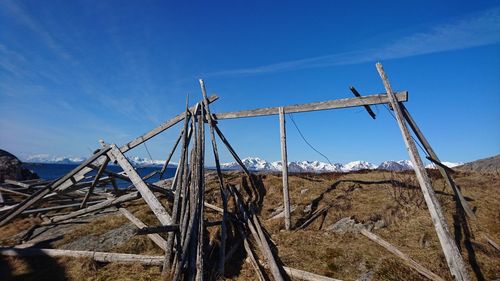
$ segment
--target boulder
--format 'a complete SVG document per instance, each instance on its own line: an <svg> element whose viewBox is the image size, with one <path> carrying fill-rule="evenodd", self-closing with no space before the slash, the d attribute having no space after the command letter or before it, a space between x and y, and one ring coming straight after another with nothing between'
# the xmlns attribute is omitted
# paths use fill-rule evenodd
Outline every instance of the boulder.
<svg viewBox="0 0 500 281"><path fill-rule="evenodd" d="M27 169L22 166L22 162L15 156L8 152L0 149L0 182L4 182L5 179L20 181L28 180L33 179L37 179L39 178L37 174Z"/></svg>

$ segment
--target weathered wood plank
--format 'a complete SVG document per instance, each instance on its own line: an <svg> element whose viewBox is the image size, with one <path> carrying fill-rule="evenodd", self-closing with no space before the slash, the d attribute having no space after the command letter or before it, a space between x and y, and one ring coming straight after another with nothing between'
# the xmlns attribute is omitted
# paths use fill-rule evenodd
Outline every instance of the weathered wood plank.
<svg viewBox="0 0 500 281"><path fill-rule="evenodd" d="M215 124L211 114L208 100L204 83L204 82L201 78L199 81L202 92L203 98L203 103L206 110L207 114L206 114L209 126L210 131L210 135L213 151L219 183L219 189L221 196L223 208L223 218L221 226L221 234L219 251L218 270L219 274L224 275L225 257L226 239L227 225L226 227L227 219L227 191L225 187L222 173L220 165L218 150L214 129Z"/></svg>
<svg viewBox="0 0 500 281"><path fill-rule="evenodd" d="M402 111L404 117L426 151L431 158L430 161L435 160L437 165L437 167L447 184L453 191L460 205L467 215L469 217L473 219L477 219L474 213L463 196L461 192L456 185L449 171L437 163L440 162L439 158L426 138L418 126L409 112L403 104L400 104Z"/></svg>
<svg viewBox="0 0 500 281"><path fill-rule="evenodd" d="M86 251L80 251L56 249L27 248L26 248L0 248L0 255L9 256L40 256L63 257L76 257L74 258L87 257L99 262L107 262L134 263L138 262L147 265L161 265L163 258L162 256L152 256L131 254L117 253Z"/></svg>
<svg viewBox="0 0 500 281"><path fill-rule="evenodd" d="M283 107L279 107L280 134L281 152L282 162L281 160L282 166L283 200L284 202L284 213L285 229L289 231L291 226L290 211L290 200L289 196L288 175L288 164L287 157L286 134L285 113Z"/></svg>
<svg viewBox="0 0 500 281"><path fill-rule="evenodd" d="M289 276L290 277L294 279L298 279L308 281L341 281L341 280L328 277L320 275L305 271L288 267L284 266L282 267Z"/></svg>
<svg viewBox="0 0 500 281"><path fill-rule="evenodd" d="M451 236L439 202L431 185L431 183L412 137L406 125L400 104L396 98L386 75L381 64L377 62L376 66L387 92L391 104L394 110L396 119L399 126L407 149L422 191L440 242L446 259L452 275L457 280L470 280L462 257L454 241Z"/></svg>
<svg viewBox="0 0 500 281"><path fill-rule="evenodd" d="M445 281L443 279L426 268L421 265L411 258L402 252L397 248L391 244L375 234L361 227L360 232L362 234L371 240L375 242L403 260L405 264L406 264L417 271L424 276L431 280L438 281Z"/></svg>
<svg viewBox="0 0 500 281"><path fill-rule="evenodd" d="M360 106L382 104L389 103L389 100L386 94L378 94L376 95L365 96L360 98L348 98L332 100L328 101L294 105L284 106L284 111L288 113L293 113L324 110L354 107ZM232 112L218 113L213 114L213 117L217 120L238 118L255 117L260 116L275 115L279 115L279 107L270 107L268 108L264 108ZM408 100L408 92L404 91L396 93L397 102L404 102Z"/></svg>
<svg viewBox="0 0 500 281"><path fill-rule="evenodd" d="M137 189L140 193L145 201L159 220L163 225L167 225L171 224L171 218L170 216L153 193L135 170L133 167L120 150L113 144L109 153L118 163L127 175L131 180L133 184Z"/></svg>

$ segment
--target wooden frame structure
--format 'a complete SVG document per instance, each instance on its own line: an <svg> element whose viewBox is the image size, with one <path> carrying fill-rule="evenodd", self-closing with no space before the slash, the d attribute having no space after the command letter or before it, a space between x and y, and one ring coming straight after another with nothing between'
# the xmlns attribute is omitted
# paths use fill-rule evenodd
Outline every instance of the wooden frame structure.
<svg viewBox="0 0 500 281"><path fill-rule="evenodd" d="M405 144L412 162L451 274L457 280L469 280L462 256L450 234L440 206L408 127L412 130L434 162L439 163L439 159L403 104L409 99L406 91L394 92L381 64L376 65L387 93L363 96L351 86L354 97L321 102L220 113L211 113L210 104L217 100L217 96L207 96L204 81L199 80L203 99L189 108L187 101L185 111L148 132L120 147L113 144L109 145L101 141L101 147L84 162L60 179L40 186L31 194L20 193L27 199L0 210L0 227L6 224L16 217L34 209L29 209L44 201L80 190L86 191L80 204L76 204L80 209L65 215L57 215L47 219L43 224L53 224L142 197L158 219L160 226L151 229L125 209L120 207L119 211L166 252L162 262L164 279L203 280L206 276L205 244L204 231L209 225L204 219L204 209L209 208L221 214L220 244L216 269L220 277L225 275L224 266L231 252L226 242L228 224L233 224L241 235L245 249L259 279L265 280L264 274L250 244L249 236L254 238L256 248L261 250L274 280L284 280L287 274L307 280L335 280L306 272L285 267L278 263L270 247L270 243L255 213L254 203L258 196L252 176L217 125L220 120L275 115L279 115L282 164L285 229L291 230L286 138L285 113L293 113L363 106L374 120L375 116L369 105L389 104L393 110ZM164 166L158 173L162 174L180 143L180 160L170 189L164 189L146 182L146 178L139 175L124 154L134 148L182 121L182 129ZM232 186L225 185L219 160L216 136L221 140L247 176L251 186L246 195ZM214 156L222 203L221 207L210 205L204 199L205 123L208 124L211 144ZM468 216L475 217L455 184L450 172L438 165L438 169L454 192L458 201ZM90 201L98 185L113 183L115 194L102 201ZM121 196L114 183L115 178L128 181L138 190ZM165 194L172 205L170 214L154 193ZM106 169L109 163L116 163L123 169L123 173L114 173ZM228 212L228 201L231 196L237 204L237 211L233 213ZM122 259L121 254L107 255L103 259L113 258ZM157 232L168 232L167 240L163 239ZM88 175L91 171L98 171L89 181ZM159 264L158 257L154 257L154 264ZM398 255L405 256L396 249ZM153 260L145 257L148 263ZM133 259L143 258L135 255Z"/></svg>

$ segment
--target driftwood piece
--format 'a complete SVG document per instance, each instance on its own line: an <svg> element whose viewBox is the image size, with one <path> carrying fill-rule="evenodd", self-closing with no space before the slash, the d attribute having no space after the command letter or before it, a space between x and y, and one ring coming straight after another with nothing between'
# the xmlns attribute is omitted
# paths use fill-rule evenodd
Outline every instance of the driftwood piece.
<svg viewBox="0 0 500 281"><path fill-rule="evenodd" d="M152 256L131 254L102 252L86 251L63 250L59 249L24 248L0 248L0 255L9 256L43 256L60 257L91 258L96 261L101 262L135 263L139 262L145 265L161 265L163 261L163 256Z"/></svg>
<svg viewBox="0 0 500 281"><path fill-rule="evenodd" d="M285 229L289 231L291 226L290 211L290 202L288 182L288 166L287 155L286 136L285 113L283 107L280 107L279 110L280 132L281 153L282 159L281 164L282 162L282 174L283 190L284 212Z"/></svg>
<svg viewBox="0 0 500 281"><path fill-rule="evenodd" d="M378 244L383 247L390 252L402 259L404 263L417 271L424 276L431 280L438 281L445 281L443 279L429 270L418 263L407 255L402 252L397 248L391 244L375 234L361 227L360 233Z"/></svg>
<svg viewBox="0 0 500 281"><path fill-rule="evenodd" d="M130 212L124 208L119 208L119 211L130 221L139 228L144 228L148 226L145 224ZM166 248L166 242L160 235L156 234L148 234L147 236L157 245L163 250L167 249Z"/></svg>
<svg viewBox="0 0 500 281"><path fill-rule="evenodd" d="M386 75L381 64L377 62L376 66L387 92L387 95L395 113L396 120L400 128L401 132L418 180L420 185L438 237L444 254L452 275L457 280L470 280L462 257L459 250L451 236L439 202L431 185L431 183L417 149L405 122L400 104L396 98Z"/></svg>

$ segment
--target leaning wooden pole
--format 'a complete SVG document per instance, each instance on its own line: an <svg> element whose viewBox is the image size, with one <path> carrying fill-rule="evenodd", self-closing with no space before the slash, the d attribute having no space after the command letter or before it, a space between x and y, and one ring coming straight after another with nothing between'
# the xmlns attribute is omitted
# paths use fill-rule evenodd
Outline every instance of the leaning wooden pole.
<svg viewBox="0 0 500 281"><path fill-rule="evenodd" d="M281 153L282 161L282 172L283 192L284 210L284 214L285 226L286 230L290 230L291 223L290 220L290 205L288 185L288 168L287 153L286 136L285 115L283 107L280 107L279 110L280 132Z"/></svg>
<svg viewBox="0 0 500 281"><path fill-rule="evenodd" d="M204 82L201 78L199 81L203 96L203 101L210 130L210 136L213 150L217 173L219 181L219 188L221 196L223 208L223 219L221 225L221 235L219 251L219 260L217 269L219 274L224 277L225 253L226 244L227 220L228 220L227 213L227 190L224 185L224 182L219 160L218 149L214 131L215 122L212 117L210 110Z"/></svg>
<svg viewBox="0 0 500 281"><path fill-rule="evenodd" d="M435 228L439 240L452 275L457 280L470 280L462 257L458 248L451 236L445 219L428 176L415 144L405 123L401 107L396 99L388 79L381 64L377 62L376 66L385 88L391 104L394 110L396 119L399 126L412 163L414 167L415 171Z"/></svg>
<svg viewBox="0 0 500 281"><path fill-rule="evenodd" d="M402 111L404 117L420 142L423 146L429 156L436 161L440 161L437 155L421 131L412 117L409 112L403 104L400 104ZM469 218L476 219L476 217L474 213L469 206L467 202L456 185L452 177L442 166L436 165L442 176L445 180L447 184L452 190L454 192L458 202Z"/></svg>

